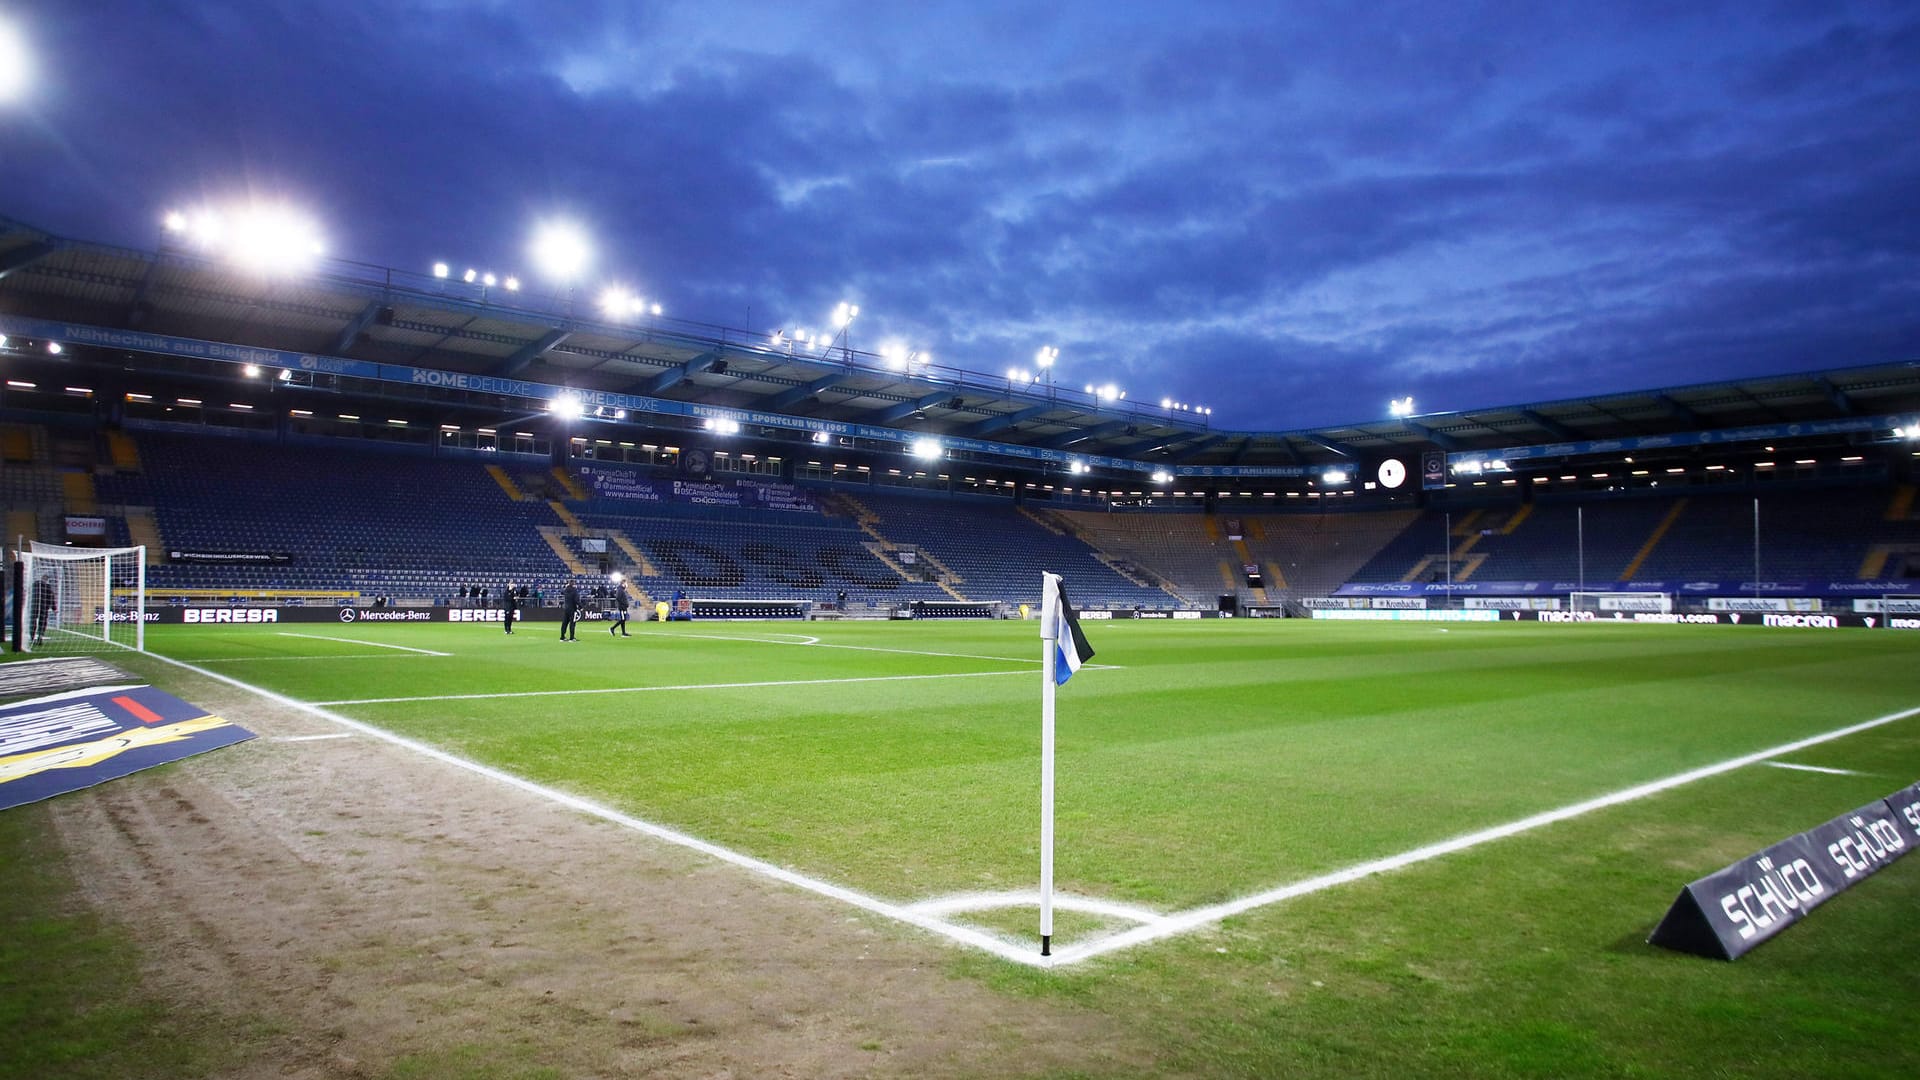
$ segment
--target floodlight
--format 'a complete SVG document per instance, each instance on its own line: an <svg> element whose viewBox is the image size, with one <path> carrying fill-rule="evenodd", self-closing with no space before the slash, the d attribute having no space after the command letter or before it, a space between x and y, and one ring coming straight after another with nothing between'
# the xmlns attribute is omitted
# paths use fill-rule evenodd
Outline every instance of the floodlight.
<svg viewBox="0 0 1920 1080"><path fill-rule="evenodd" d="M1060 349L1050 346L1043 346L1036 352L1035 362L1038 367L1044 369L1051 367L1058 358Z"/></svg>
<svg viewBox="0 0 1920 1080"><path fill-rule="evenodd" d="M245 377L252 378L258 378L261 373L261 370L258 365L249 363L243 366L243 373Z"/></svg>
<svg viewBox="0 0 1920 1080"><path fill-rule="evenodd" d="M845 328L859 315L860 309L858 305L854 305L847 302L841 302L835 310L833 320L836 328Z"/></svg>
<svg viewBox="0 0 1920 1080"><path fill-rule="evenodd" d="M521 289L521 284L518 278L514 276L508 276L504 282L504 287L509 291L517 292Z"/></svg>
<svg viewBox="0 0 1920 1080"><path fill-rule="evenodd" d="M623 580L623 574L618 571L613 571L609 576L610 580L616 583L618 583Z"/></svg>
<svg viewBox="0 0 1920 1080"><path fill-rule="evenodd" d="M537 226L531 245L532 257L543 272L562 282L571 282L580 275L591 261L592 250L584 232L578 225L564 221L547 221Z"/></svg>
<svg viewBox="0 0 1920 1080"><path fill-rule="evenodd" d="M1170 398L1162 398L1160 405L1161 408L1170 410L1174 404Z"/></svg>
<svg viewBox="0 0 1920 1080"><path fill-rule="evenodd" d="M1389 404L1390 417L1403 418L1414 414L1414 398L1410 395L1406 397L1391 400Z"/></svg>
<svg viewBox="0 0 1920 1080"><path fill-rule="evenodd" d="M915 457L923 459L934 459L940 457L942 452L942 445L937 439L929 438L921 438L914 441L911 447L911 452Z"/></svg>
<svg viewBox="0 0 1920 1080"><path fill-rule="evenodd" d="M293 377L293 373L291 369L281 369L277 376L278 381L285 382L291 382Z"/></svg>
<svg viewBox="0 0 1920 1080"><path fill-rule="evenodd" d="M163 226L169 233L184 233L188 231L190 225L189 220L185 214L177 210L168 212L163 219Z"/></svg>
<svg viewBox="0 0 1920 1080"><path fill-rule="evenodd" d="M650 310L650 314L657 317L663 315L663 306L656 302L651 305Z"/></svg>
<svg viewBox="0 0 1920 1080"><path fill-rule="evenodd" d="M448 264L444 262L435 262L432 267L432 273L435 278L440 279L444 279L448 277L450 273L450 268Z"/></svg>
<svg viewBox="0 0 1920 1080"><path fill-rule="evenodd" d="M6 335L0 333L0 348L4 348L8 345L9 339Z"/></svg>
<svg viewBox="0 0 1920 1080"><path fill-rule="evenodd" d="M489 288L493 287L497 281L496 276L492 273L487 273L482 276L482 283Z"/></svg>
<svg viewBox="0 0 1920 1080"><path fill-rule="evenodd" d="M0 103L18 100L24 96L32 73L32 67L27 45L23 36L9 24L0 21Z"/></svg>
<svg viewBox="0 0 1920 1080"><path fill-rule="evenodd" d="M584 411L583 405L577 395L567 393L549 401L549 410L557 415L570 419L580 417Z"/></svg>
<svg viewBox="0 0 1920 1080"><path fill-rule="evenodd" d="M1070 463L1069 471L1073 475L1081 475L1086 474L1089 470L1089 466L1084 462L1079 460L1075 460Z"/></svg>
<svg viewBox="0 0 1920 1080"><path fill-rule="evenodd" d="M47 352L52 355L59 355L63 353L63 346L58 342L47 342Z"/></svg>
<svg viewBox="0 0 1920 1080"><path fill-rule="evenodd" d="M1151 476L1152 482L1157 485L1164 485L1171 482L1172 478L1171 474L1164 470L1157 470Z"/></svg>
<svg viewBox="0 0 1920 1080"><path fill-rule="evenodd" d="M600 297L600 304L603 311L608 317L617 317L625 311L628 301L628 297L624 290L616 286L604 289Z"/></svg>
<svg viewBox="0 0 1920 1080"><path fill-rule="evenodd" d="M1327 484L1338 485L1347 483L1350 479L1349 474L1342 470L1338 469L1330 469L1323 474L1323 479Z"/></svg>
<svg viewBox="0 0 1920 1080"><path fill-rule="evenodd" d="M469 284L474 283L478 277L478 273L475 269L469 268L463 273L463 281Z"/></svg>
<svg viewBox="0 0 1920 1080"><path fill-rule="evenodd" d="M811 441L815 444L826 444L829 440L829 435L825 432L814 432L811 437Z"/></svg>
<svg viewBox="0 0 1920 1080"><path fill-rule="evenodd" d="M1104 400L1115 400L1123 393L1112 383L1108 383L1100 387L1097 393L1098 397Z"/></svg>

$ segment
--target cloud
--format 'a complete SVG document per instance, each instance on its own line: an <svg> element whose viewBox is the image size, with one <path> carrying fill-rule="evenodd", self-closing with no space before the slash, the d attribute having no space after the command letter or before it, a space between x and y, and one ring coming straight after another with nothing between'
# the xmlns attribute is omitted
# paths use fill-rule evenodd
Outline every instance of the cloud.
<svg viewBox="0 0 1920 1080"><path fill-rule="evenodd" d="M1912 355L1920 304L1920 227L1906 205L1920 184L1920 148L1907 131L1920 111L1920 25L1899 5L1609 5L1581 10L1502 2L1447 13L1408 2L1358 14L1341 4L1049 5L983 0L876 9L833 3L709 5L570 0L535 6L496 0L275 0L165 12L133 0L44 8L30 26L49 55L73 56L28 115L0 120L2 211L80 237L147 246L168 203L258 189L308 203L327 220L335 251L414 270L441 258L518 271L532 219L567 210L597 231L601 269L691 318L761 330L820 319L841 298L864 304L860 341L898 337L963 366L994 373L1056 343L1068 382L1122 378L1145 394L1216 403L1227 426L1290 427L1372 416L1385 398L1412 393L1434 409Z"/></svg>

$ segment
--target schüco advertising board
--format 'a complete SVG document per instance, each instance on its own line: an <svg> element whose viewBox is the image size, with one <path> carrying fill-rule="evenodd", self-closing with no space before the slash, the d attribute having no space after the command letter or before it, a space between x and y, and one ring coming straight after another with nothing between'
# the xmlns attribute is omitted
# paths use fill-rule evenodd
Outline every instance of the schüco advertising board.
<svg viewBox="0 0 1920 1080"><path fill-rule="evenodd" d="M1786 839L1686 885L1651 936L1649 943L1712 958L1733 960L1797 922L1834 895L1882 869L1920 844L1920 783Z"/></svg>

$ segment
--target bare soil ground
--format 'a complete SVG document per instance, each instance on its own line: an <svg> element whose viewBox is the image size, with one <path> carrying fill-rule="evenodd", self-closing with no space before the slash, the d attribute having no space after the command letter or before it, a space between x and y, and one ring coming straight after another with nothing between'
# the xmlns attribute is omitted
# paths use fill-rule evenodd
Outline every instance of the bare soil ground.
<svg viewBox="0 0 1920 1080"><path fill-rule="evenodd" d="M544 1067L563 1077L908 1077L1153 1074L1155 1053L1122 1022L1069 1005L1000 993L949 971L958 947L759 878L364 736L288 743L286 736L340 733L325 722L209 680L168 678L180 694L256 730L255 741L52 801L49 814L91 906L129 928L143 948L147 989L179 1004L176 1013L245 1027L232 1077L381 1077L399 1068L411 1075L517 1075Z"/></svg>

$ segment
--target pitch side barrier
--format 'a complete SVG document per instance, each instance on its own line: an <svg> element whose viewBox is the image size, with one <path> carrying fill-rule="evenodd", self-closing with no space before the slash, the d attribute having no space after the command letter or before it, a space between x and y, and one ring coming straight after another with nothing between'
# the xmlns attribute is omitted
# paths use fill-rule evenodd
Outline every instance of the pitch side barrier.
<svg viewBox="0 0 1920 1080"><path fill-rule="evenodd" d="M1909 630L1920 630L1920 616L1881 616L1844 613L1761 612L1614 612L1531 610L1515 610L1495 613L1504 619L1562 624L1623 624L1709 626L1756 626L1775 629L1810 630L1833 630L1851 628Z"/></svg>
<svg viewBox="0 0 1920 1080"><path fill-rule="evenodd" d="M1686 885L1648 940L1651 944L1716 959L1733 960L1800 920L1823 902L1908 853L1920 840L1920 783L1787 839Z"/></svg>
<svg viewBox="0 0 1920 1080"><path fill-rule="evenodd" d="M144 616L149 625L204 625L259 626L293 623L308 624L318 623L355 624L500 623L504 613L499 609L435 607L403 607L387 608L281 605L185 605L147 608ZM559 608L532 607L516 609L515 621L558 622L562 616ZM610 613L596 610L579 613L580 620L600 620L610 618ZM115 613L115 619L131 618L131 613Z"/></svg>

